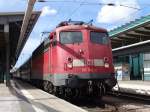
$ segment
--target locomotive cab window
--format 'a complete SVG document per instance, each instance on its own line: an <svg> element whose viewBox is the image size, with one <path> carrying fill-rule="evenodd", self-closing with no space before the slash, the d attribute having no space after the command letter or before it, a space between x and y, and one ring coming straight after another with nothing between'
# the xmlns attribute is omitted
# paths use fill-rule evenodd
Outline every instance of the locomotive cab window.
<svg viewBox="0 0 150 112"><path fill-rule="evenodd" d="M94 43L101 44L108 44L109 42L108 34L107 33L99 32L90 32L90 41Z"/></svg>
<svg viewBox="0 0 150 112"><path fill-rule="evenodd" d="M78 31L62 31L64 32L60 32L60 43L65 44L70 44L81 43L83 41L82 36L82 32Z"/></svg>

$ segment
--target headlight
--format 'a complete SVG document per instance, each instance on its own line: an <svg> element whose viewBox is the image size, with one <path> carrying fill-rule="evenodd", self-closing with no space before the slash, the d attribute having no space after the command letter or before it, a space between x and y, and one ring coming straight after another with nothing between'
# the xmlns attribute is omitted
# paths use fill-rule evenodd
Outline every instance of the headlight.
<svg viewBox="0 0 150 112"><path fill-rule="evenodd" d="M72 63L68 63L67 66L68 68L72 69L73 68L73 64Z"/></svg>
<svg viewBox="0 0 150 112"><path fill-rule="evenodd" d="M109 63L106 63L104 64L105 68L109 68Z"/></svg>

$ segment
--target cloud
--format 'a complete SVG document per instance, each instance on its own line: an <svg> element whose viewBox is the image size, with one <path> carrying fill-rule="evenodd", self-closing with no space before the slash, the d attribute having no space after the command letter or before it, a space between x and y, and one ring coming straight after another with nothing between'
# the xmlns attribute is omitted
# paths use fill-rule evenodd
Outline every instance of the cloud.
<svg viewBox="0 0 150 112"><path fill-rule="evenodd" d="M137 0L102 0L103 3L113 3L117 5L115 6L106 6L108 5L103 6L99 12L98 13L97 18L97 22L100 23L112 23L121 22L125 22L129 21L133 19L138 15L134 14L137 10L138 9L129 8L129 7L140 8L139 4L138 4ZM124 5L124 6L120 6L120 5ZM126 6L130 6L128 7L124 7Z"/></svg>
<svg viewBox="0 0 150 112"><path fill-rule="evenodd" d="M41 16L56 15L57 14L57 10L53 9L48 6L44 6L46 7L43 7Z"/></svg>

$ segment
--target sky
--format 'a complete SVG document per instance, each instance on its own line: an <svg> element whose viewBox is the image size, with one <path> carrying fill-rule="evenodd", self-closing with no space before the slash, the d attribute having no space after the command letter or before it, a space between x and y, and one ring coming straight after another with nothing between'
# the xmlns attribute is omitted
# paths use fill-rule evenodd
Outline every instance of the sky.
<svg viewBox="0 0 150 112"><path fill-rule="evenodd" d="M148 15L150 14L150 4L148 0L46 0L51 2L36 2L34 8L35 11L42 11L42 12L33 30L30 35L24 48L17 62L16 67L18 67L26 61L32 54L32 53L37 47L48 35L42 35L42 32L49 32L56 27L56 25L62 21L65 21L70 19L73 20L89 22L91 20L93 20L93 24L98 27L106 28L109 31L113 29L131 21L133 21L137 18ZM0 12L8 12L25 11L27 7L28 0L0 0ZM109 3L114 3L115 5L116 6L112 6L104 5Z"/></svg>

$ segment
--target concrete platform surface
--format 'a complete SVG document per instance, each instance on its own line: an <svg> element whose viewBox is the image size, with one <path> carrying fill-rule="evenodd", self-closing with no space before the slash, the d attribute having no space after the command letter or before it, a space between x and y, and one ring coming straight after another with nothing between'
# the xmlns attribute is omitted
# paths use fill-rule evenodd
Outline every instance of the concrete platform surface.
<svg viewBox="0 0 150 112"><path fill-rule="evenodd" d="M16 80L15 81L11 81L11 87L6 87L5 84L0 84L0 112L87 112L87 111L70 103L69 103L64 100L57 98L57 97L45 92L30 85L26 83Z"/></svg>
<svg viewBox="0 0 150 112"><path fill-rule="evenodd" d="M21 109L17 107L19 106L21 101L22 101L21 98L18 97L18 95L16 95L16 93L12 87L8 88L4 85L6 84L0 84L0 112L21 112Z"/></svg>
<svg viewBox="0 0 150 112"><path fill-rule="evenodd" d="M118 83L113 89L114 91L118 91L123 92L136 94L150 96L150 81L140 81L136 80L138 81L118 81Z"/></svg>

